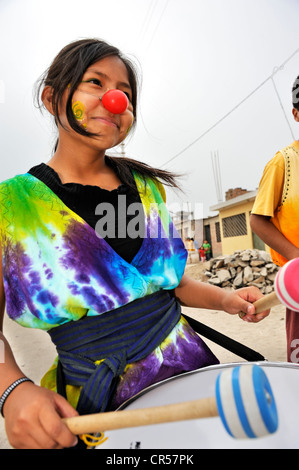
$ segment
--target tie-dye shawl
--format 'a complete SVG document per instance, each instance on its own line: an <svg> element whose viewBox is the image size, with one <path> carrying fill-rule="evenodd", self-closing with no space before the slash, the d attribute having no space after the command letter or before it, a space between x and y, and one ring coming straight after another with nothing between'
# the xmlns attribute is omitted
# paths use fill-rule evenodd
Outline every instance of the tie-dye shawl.
<svg viewBox="0 0 299 470"><path fill-rule="evenodd" d="M143 207L145 222L145 235L140 249L130 264L118 255L102 237L78 215L66 206L45 184L35 177L27 173L15 177L0 184L0 221L4 288L6 299L6 310L9 317L24 326L48 330L84 316L100 315L161 289L173 290L179 283L184 271L187 255L183 242L176 231L163 200L163 187L151 180L146 180L134 174ZM171 345L171 358L167 368L167 375L200 367L217 361L183 318L165 342L164 347ZM140 383L133 391L154 381L153 375L163 378L163 373L155 371L154 363L161 365L165 358L160 350L148 363L147 370L151 370L144 381L136 380ZM181 347L189 352L182 361ZM139 375L131 372L131 381ZM144 361L139 373L144 373ZM55 390L55 384L45 384ZM55 379L48 376L48 382ZM176 362L180 356L180 365Z"/></svg>
<svg viewBox="0 0 299 470"><path fill-rule="evenodd" d="M178 285L184 271L186 259L186 250L173 225L158 187L151 181L147 181L145 193L142 180L135 176L145 214L146 232L141 248L130 264L125 261L79 216L71 210L43 183L32 175L26 174L15 177L0 185L0 195L3 267L4 282L8 316L26 327L35 327L46 330L72 320L77 320L85 315L98 315L161 289L172 289Z"/></svg>

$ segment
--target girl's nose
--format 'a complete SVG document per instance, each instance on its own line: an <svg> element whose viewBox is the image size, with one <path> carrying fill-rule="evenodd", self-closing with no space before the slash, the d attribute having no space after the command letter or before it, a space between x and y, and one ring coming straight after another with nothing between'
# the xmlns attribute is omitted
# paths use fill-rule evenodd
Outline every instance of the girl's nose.
<svg viewBox="0 0 299 470"><path fill-rule="evenodd" d="M111 89L106 92L100 99L105 109L114 114L120 114L124 112L127 108L128 106L128 99L125 93L120 90L116 89Z"/></svg>

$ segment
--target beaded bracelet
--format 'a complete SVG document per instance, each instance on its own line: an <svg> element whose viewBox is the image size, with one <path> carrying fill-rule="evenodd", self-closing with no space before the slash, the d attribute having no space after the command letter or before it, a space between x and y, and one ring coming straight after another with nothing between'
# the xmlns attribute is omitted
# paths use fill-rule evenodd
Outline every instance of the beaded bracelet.
<svg viewBox="0 0 299 470"><path fill-rule="evenodd" d="M4 417L3 412L3 407L6 400L11 393L17 386L26 381L32 382L33 384L32 380L26 377L22 377L13 382L4 392L0 399L0 411L2 416Z"/></svg>

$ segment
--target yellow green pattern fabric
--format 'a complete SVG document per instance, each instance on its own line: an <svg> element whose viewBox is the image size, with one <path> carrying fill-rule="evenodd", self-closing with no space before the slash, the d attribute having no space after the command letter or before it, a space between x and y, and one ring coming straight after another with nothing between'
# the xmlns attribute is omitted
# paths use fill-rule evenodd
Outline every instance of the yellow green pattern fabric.
<svg viewBox="0 0 299 470"><path fill-rule="evenodd" d="M178 285L184 272L187 256L186 249L173 224L164 201L165 195L162 185L134 174L144 211L146 233L139 251L130 264L121 258L102 237L77 214L67 207L51 189L33 175L27 173L10 179L0 184L0 233L2 253L3 275L7 314L13 320L26 327L48 330L71 321L76 321L85 316L97 316L162 289L171 290ZM183 318L162 344L146 358L134 364L129 364L120 379L115 398L115 406L152 383L183 371L196 369L203 366L218 363L217 359ZM56 362L42 380L42 386L56 390ZM68 385L68 398L75 407L79 390Z"/></svg>

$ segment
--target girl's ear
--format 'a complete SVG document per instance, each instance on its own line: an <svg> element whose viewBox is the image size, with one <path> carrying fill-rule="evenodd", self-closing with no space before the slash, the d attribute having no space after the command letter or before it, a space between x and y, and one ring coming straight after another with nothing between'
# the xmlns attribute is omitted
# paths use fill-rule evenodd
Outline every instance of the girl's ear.
<svg viewBox="0 0 299 470"><path fill-rule="evenodd" d="M41 98L44 105L49 112L53 115L54 115L53 107L53 103L52 99L53 95L53 91L52 87L48 86L45 86L42 92Z"/></svg>
<svg viewBox="0 0 299 470"><path fill-rule="evenodd" d="M293 108L293 115L296 122L299 122L299 111L295 108Z"/></svg>

